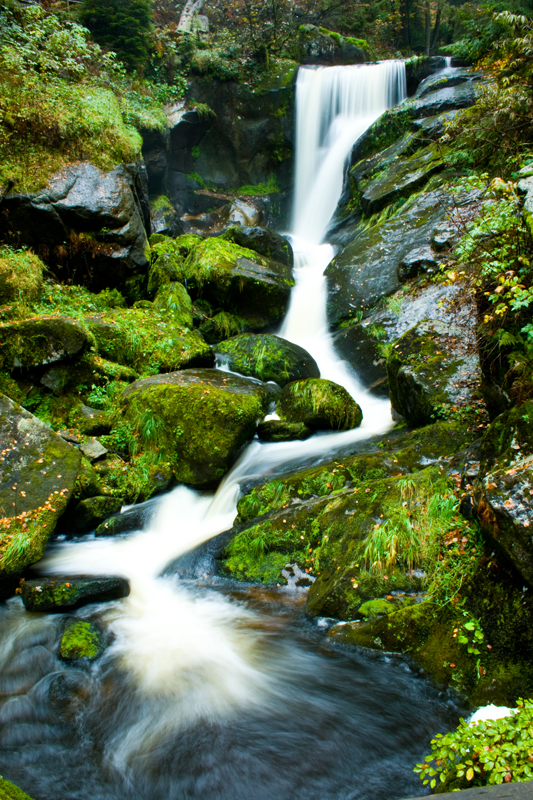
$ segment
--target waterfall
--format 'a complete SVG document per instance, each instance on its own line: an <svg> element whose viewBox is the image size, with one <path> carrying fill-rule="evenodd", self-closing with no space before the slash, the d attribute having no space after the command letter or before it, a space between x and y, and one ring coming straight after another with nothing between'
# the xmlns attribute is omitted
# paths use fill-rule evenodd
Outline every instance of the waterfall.
<svg viewBox="0 0 533 800"><path fill-rule="evenodd" d="M139 719L112 758L127 761L132 752L151 746L159 734L196 719L222 716L239 707L271 702L280 689L274 676L294 668L277 653L273 662L254 612L205 587L201 590L172 578L161 578L162 571L174 559L232 526L242 481L267 476L276 467L327 454L370 435L385 432L391 425L389 401L373 399L361 386L351 369L336 356L327 326L324 270L333 256L333 248L322 240L341 193L346 161L355 141L384 110L405 97L405 69L401 61L365 66L300 69L297 87L297 130L296 189L292 238L296 259L296 284L281 335L305 347L316 359L322 375L344 385L363 407L363 425L357 430L312 436L308 441L264 444L253 441L212 497L181 486L162 499L157 516L147 529L123 539L92 539L53 547L38 568L44 573L122 574L130 579L131 595L107 613L117 641L110 648L141 694L162 699L154 718Z"/></svg>

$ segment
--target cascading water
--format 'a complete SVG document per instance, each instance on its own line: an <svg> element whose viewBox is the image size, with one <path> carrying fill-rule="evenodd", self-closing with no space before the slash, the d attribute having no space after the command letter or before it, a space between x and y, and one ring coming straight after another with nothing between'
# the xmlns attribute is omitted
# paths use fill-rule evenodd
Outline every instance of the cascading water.
<svg viewBox="0 0 533 800"><path fill-rule="evenodd" d="M305 637L279 598L265 610L265 602L228 596L238 590L202 573L199 560L194 581L180 580L169 564L232 525L241 482L319 456L386 430L391 425L389 404L367 395L348 366L337 357L327 327L324 270L334 254L331 246L322 242L341 194L346 160L355 141L382 112L405 97L405 68L400 61L367 66L300 69L297 88L297 161L292 239L296 260L296 284L281 335L307 349L315 357L323 376L344 385L364 409L362 428L338 434L318 435L304 442L250 445L213 497L180 486L160 501L158 512L145 530L121 539L92 539L55 545L38 568L45 574L121 574L130 578L131 596L97 611L115 637L104 658L89 672L61 665L51 653L58 618L36 619L24 612L18 600L10 601L0 620L0 696L11 697L0 707L0 764L5 774L45 800L64 794L77 800L201 798L227 800L366 798L376 800L416 790L409 767L434 729L437 716L445 727L456 712L438 704L435 692L396 666L341 654L328 659L316 652L311 632Z"/></svg>

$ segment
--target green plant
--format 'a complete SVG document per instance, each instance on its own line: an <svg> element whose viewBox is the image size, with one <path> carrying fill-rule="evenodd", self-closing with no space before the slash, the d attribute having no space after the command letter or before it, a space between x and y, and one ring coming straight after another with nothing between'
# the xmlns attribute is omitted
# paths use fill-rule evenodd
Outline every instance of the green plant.
<svg viewBox="0 0 533 800"><path fill-rule="evenodd" d="M462 719L456 731L445 735L439 734L431 742L432 753L425 758L425 763L416 764L415 770L425 785L435 788L438 781L448 784L459 778L465 787L526 781L533 780L533 701L519 699L515 715L500 719L481 721L471 725Z"/></svg>

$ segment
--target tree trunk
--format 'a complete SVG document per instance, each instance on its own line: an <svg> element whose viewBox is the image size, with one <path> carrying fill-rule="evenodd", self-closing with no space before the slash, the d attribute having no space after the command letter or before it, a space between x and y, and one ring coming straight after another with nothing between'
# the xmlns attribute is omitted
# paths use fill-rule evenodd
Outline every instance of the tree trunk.
<svg viewBox="0 0 533 800"><path fill-rule="evenodd" d="M188 0L188 1L182 11L178 25L178 30L190 33L192 29L192 23L194 18L201 10L204 4L205 0Z"/></svg>
<svg viewBox="0 0 533 800"><path fill-rule="evenodd" d="M430 52L433 52L437 43L438 38L439 34L442 10L439 2L436 14L435 22L432 36L431 41Z"/></svg>
<svg viewBox="0 0 533 800"><path fill-rule="evenodd" d="M426 55L429 56L431 48L431 9L430 0L426 0L425 9L425 30L426 48L425 46Z"/></svg>

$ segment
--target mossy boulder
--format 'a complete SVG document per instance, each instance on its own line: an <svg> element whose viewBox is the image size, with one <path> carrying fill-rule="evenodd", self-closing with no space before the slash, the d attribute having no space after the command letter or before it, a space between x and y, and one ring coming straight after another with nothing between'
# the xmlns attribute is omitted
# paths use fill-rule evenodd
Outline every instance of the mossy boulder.
<svg viewBox="0 0 533 800"><path fill-rule="evenodd" d="M148 279L148 292L150 297L154 296L161 288L169 283L181 280L183 275L184 260L189 251L180 241L164 236L153 234L150 240L151 244L151 264Z"/></svg>
<svg viewBox="0 0 533 800"><path fill-rule="evenodd" d="M33 300L37 297L42 288L44 263L31 251L15 251L8 247L0 247L0 306L20 299L26 302Z"/></svg>
<svg viewBox="0 0 533 800"><path fill-rule="evenodd" d="M265 382L274 381L282 387L295 380L307 378L320 378L320 372L316 362L306 350L278 336L271 334L242 334L226 340L218 345L216 349L217 353L221 354L230 369L244 375L257 378Z"/></svg>
<svg viewBox="0 0 533 800"><path fill-rule="evenodd" d="M294 284L291 269L286 265L264 257L255 252L220 238L209 238L194 246L185 263L185 276L191 289L196 295L209 301L214 306L235 314L245 320L249 327L254 330L260 330L282 319L287 307L291 289Z"/></svg>
<svg viewBox="0 0 533 800"><path fill-rule="evenodd" d="M72 619L67 622L65 630L61 638L59 646L59 654L61 659L68 662L77 661L81 659L86 659L91 661L100 656L105 648L103 641L102 631L89 621L77 620Z"/></svg>
<svg viewBox="0 0 533 800"><path fill-rule="evenodd" d="M198 330L207 343L213 345L240 334L246 329L246 323L241 318L233 314L222 311L209 318L205 318Z"/></svg>
<svg viewBox="0 0 533 800"><path fill-rule="evenodd" d="M172 315L172 320L174 324L183 328L193 329L192 301L184 286L180 282L174 281L167 284L160 289L157 294L154 301L154 308L162 314L168 314Z"/></svg>
<svg viewBox="0 0 533 800"><path fill-rule="evenodd" d="M0 461L2 476L0 491L0 593L8 592L27 566L41 560L49 537L66 508L74 489L80 467L81 455L77 449L66 442L41 421L4 396L0 396Z"/></svg>
<svg viewBox="0 0 533 800"><path fill-rule="evenodd" d="M469 405L478 392L481 379L479 360L474 343L464 339L464 330L456 325L436 320L425 320L412 328L399 339L387 361L387 369L392 407L407 420L408 424L414 427L427 424L440 417L445 417Z"/></svg>
<svg viewBox="0 0 533 800"><path fill-rule="evenodd" d="M42 366L81 356L94 343L94 339L86 327L76 320L66 317L59 316L55 317L41 317L0 324L0 368L11 370L17 367L28 368Z"/></svg>
<svg viewBox="0 0 533 800"><path fill-rule="evenodd" d="M371 619L388 614L396 609L393 604L382 598L378 598L376 599L367 601L361 605L358 611L360 615L367 619Z"/></svg>
<svg viewBox="0 0 533 800"><path fill-rule="evenodd" d="M214 355L210 347L200 335L192 330L192 318L190 314L190 304L187 309L181 303L184 290L183 287L174 295L172 291L173 285L162 294L166 304L166 308L157 308L154 304L149 308L133 308L116 310L86 318L86 324L96 339L99 354L110 360L133 368L141 373L165 372L195 366L212 366L214 362ZM186 327L182 326L184 322L191 323Z"/></svg>
<svg viewBox="0 0 533 800"><path fill-rule="evenodd" d="M264 414L269 401L269 392L263 384L216 370L185 370L178 372L142 379L131 385L123 394L125 418L140 429L147 414L155 417L161 424L160 439L162 449L175 460L175 475L177 480L197 486L214 486L230 467L241 447L253 437L259 420Z"/></svg>
<svg viewBox="0 0 533 800"><path fill-rule="evenodd" d="M101 496L87 498L80 501L77 505L73 513L73 520L74 528L79 532L84 532L93 530L108 517L114 514L120 510L123 504L123 499L111 496Z"/></svg>
<svg viewBox="0 0 533 800"><path fill-rule="evenodd" d="M257 431L258 438L264 441L275 442L302 440L309 438L314 432L303 423L295 422L289 422L279 419L271 419L263 421L259 425Z"/></svg>
<svg viewBox="0 0 533 800"><path fill-rule="evenodd" d="M363 416L360 407L343 387L327 379L310 379L294 381L285 386L279 399L277 409L278 413L281 418L290 422L300 422L315 430L347 430L358 427L361 423Z"/></svg>
<svg viewBox="0 0 533 800"><path fill-rule="evenodd" d="M310 24L300 26L297 39L294 44L294 54L300 63L326 65L360 64L369 60L368 45L365 40L342 36L338 33L324 28L320 28Z"/></svg>
<svg viewBox="0 0 533 800"><path fill-rule="evenodd" d="M67 610L72 610L90 603L98 603L111 601L127 597L130 591L129 583L125 578L112 576L85 576L76 575L67 577L56 577L52 579L42 579L26 580L22 585L21 594L24 605L28 611L37 612L61 612Z"/></svg>

